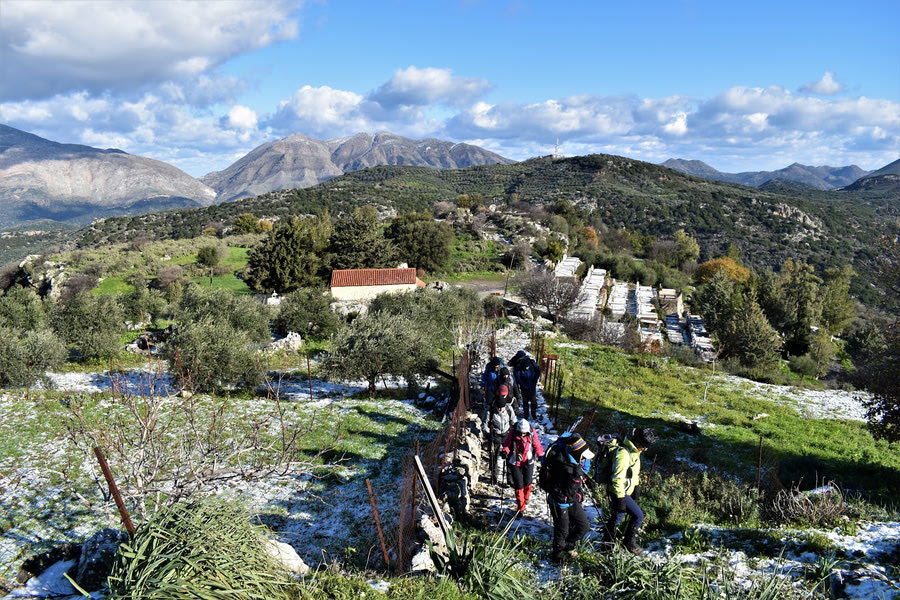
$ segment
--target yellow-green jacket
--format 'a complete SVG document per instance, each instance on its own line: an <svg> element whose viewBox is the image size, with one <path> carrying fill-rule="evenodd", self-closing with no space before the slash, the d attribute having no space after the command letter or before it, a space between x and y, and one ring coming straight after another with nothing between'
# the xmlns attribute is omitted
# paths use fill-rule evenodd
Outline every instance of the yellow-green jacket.
<svg viewBox="0 0 900 600"><path fill-rule="evenodd" d="M640 482L639 476L641 463L640 458L641 453L627 437L614 451L615 455L612 466L611 482L609 484L609 493L616 498L623 498L627 495L631 495L635 488Z"/></svg>

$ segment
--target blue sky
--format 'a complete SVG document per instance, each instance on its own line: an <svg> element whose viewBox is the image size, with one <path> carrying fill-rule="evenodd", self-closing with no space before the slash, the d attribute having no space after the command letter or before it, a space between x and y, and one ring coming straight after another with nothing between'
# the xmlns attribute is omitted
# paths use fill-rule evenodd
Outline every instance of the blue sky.
<svg viewBox="0 0 900 600"><path fill-rule="evenodd" d="M195 176L223 169L260 144L298 132L320 140L386 130L412 138L432 137L475 144L516 160L553 153L558 139L560 154L610 153L658 163L670 158L699 159L725 172L779 169L793 163L878 169L900 157L900 1L762 0L750 3L697 0L622 2L491 2L471 0L320 1L266 0L148 1L0 0L0 122L56 141L115 148L169 162Z"/></svg>

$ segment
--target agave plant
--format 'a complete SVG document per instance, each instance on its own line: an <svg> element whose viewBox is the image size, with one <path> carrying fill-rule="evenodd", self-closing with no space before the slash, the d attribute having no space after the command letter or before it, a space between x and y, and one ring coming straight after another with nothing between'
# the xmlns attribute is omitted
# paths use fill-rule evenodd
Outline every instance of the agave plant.
<svg viewBox="0 0 900 600"><path fill-rule="evenodd" d="M454 530L453 535L447 536L447 555L442 554L429 542L429 553L439 574L455 580L463 590L489 600L508 600L512 598L527 600L534 597L533 590L521 568L522 558L520 551L524 538L509 538L512 520L499 532L479 532Z"/></svg>

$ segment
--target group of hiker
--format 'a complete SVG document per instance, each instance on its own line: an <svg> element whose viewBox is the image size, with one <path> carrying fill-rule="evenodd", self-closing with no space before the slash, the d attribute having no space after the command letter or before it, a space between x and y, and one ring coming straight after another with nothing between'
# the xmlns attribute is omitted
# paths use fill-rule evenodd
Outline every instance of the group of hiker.
<svg viewBox="0 0 900 600"><path fill-rule="evenodd" d="M609 501L609 516L603 528L601 550L614 549L619 528L628 516L623 538L623 546L635 555L642 552L638 540L645 515L639 506L641 455L658 437L652 428L637 428L623 436L603 435L597 442L598 456L580 434L571 430L564 433L545 450L529 419L537 419L536 387L541 373L540 366L521 349L509 362L512 371L496 356L490 359L480 380L486 407L484 415L485 429L490 445L490 474L492 484L509 482L514 490L517 514L524 515L535 481L535 467L539 464L539 485L546 493L548 507L553 523L552 560L559 563L576 558L575 544L590 531L591 526L583 505L587 492L603 488Z"/></svg>

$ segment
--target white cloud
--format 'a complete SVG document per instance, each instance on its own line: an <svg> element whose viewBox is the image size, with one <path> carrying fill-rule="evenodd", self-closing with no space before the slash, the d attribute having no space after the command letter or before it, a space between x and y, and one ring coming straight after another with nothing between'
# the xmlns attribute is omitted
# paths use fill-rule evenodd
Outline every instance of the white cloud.
<svg viewBox="0 0 900 600"><path fill-rule="evenodd" d="M823 95L834 95L843 91L845 86L835 80L835 73L832 71L826 71L823 76L819 81L805 84L799 88L801 92Z"/></svg>
<svg viewBox="0 0 900 600"><path fill-rule="evenodd" d="M47 97L85 90L95 94L108 90L140 89L149 84L195 77L210 70L229 58L297 35L297 23L291 12L299 6L298 0L237 0L221 1L173 0L97 2L78 0L39 2L27 0L3 0L0 28L0 60L4 65L4 76L0 83L0 101Z"/></svg>
<svg viewBox="0 0 900 600"><path fill-rule="evenodd" d="M254 129L257 125L258 119L256 112L246 106L236 105L229 110L227 114L227 126L235 129L244 130Z"/></svg>
<svg viewBox="0 0 900 600"><path fill-rule="evenodd" d="M408 69L396 71L391 79L376 90L368 99L389 110L401 106L412 106L436 104L442 104L450 106L466 106L490 91L491 85L484 79L453 76L451 69L427 68L420 69L412 65Z"/></svg>

